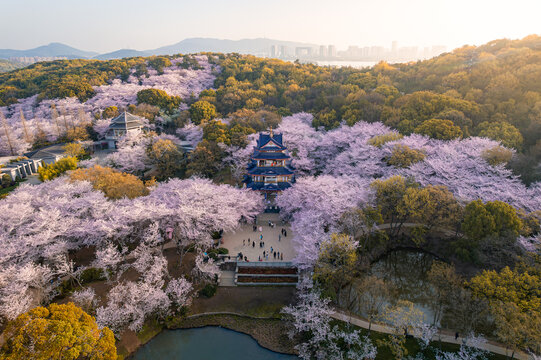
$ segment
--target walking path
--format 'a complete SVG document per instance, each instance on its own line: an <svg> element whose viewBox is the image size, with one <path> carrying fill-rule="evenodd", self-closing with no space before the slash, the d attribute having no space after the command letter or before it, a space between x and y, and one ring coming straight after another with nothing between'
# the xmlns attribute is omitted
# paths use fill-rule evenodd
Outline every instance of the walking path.
<svg viewBox="0 0 541 360"><path fill-rule="evenodd" d="M357 316L346 313L342 311L335 310L331 315L332 318L349 323L362 328L368 329L369 325L369 322ZM510 356L511 351L509 351L504 347L497 343L493 342L487 342L482 347L482 349L501 355ZM434 341L440 340L443 342L461 345L464 340L461 336L457 340L453 335L445 334L437 334L433 340ZM393 333L393 329L391 327L379 324L372 323L371 329L377 332L389 334ZM515 358L521 360L530 360L535 358L523 352L517 351L515 354Z"/></svg>

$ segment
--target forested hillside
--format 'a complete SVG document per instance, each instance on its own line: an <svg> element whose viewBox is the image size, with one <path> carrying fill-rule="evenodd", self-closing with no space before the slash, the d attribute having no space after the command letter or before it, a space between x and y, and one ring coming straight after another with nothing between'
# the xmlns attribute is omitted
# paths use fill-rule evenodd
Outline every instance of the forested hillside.
<svg viewBox="0 0 541 360"><path fill-rule="evenodd" d="M499 141L505 146L516 149L518 153L508 165L528 184L541 178L539 164L541 155L541 38L533 35L521 40L496 40L480 47L467 46L426 61L406 64L394 64L380 63L372 68L363 69L318 67L314 65L293 63L236 54L213 54L208 60L221 69L217 74L213 90L204 91L199 100L206 101L216 108L218 117L235 119L227 129L230 137L238 138L238 134L231 134L232 127L239 125L234 132L248 133L261 130L261 126L253 125L263 116L280 119L274 113L282 116L304 111L314 114L313 126L328 130L338 127L343 120L350 126L359 121L375 122L379 121L405 135L417 133L444 140L473 136L487 137ZM110 84L115 80L143 83L150 69L160 75L176 56L166 56L105 61L72 60L41 63L0 75L0 105L12 105L23 99L37 94L33 107L41 100L74 97L83 103L96 95L97 87ZM183 66L198 70L197 62L190 63L192 57L184 57ZM3 112L8 118L18 111L4 107ZM126 101L116 104L112 98L107 105L127 106ZM182 101L188 105L197 100L186 98ZM89 109L94 114L104 107ZM25 113L27 118L34 115Z"/></svg>

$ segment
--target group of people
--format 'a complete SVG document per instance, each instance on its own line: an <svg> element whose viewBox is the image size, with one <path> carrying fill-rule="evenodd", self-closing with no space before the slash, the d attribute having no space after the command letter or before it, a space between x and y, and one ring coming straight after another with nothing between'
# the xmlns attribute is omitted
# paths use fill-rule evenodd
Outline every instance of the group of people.
<svg viewBox="0 0 541 360"><path fill-rule="evenodd" d="M280 261L283 260L283 254L276 250L271 246L270 250L264 250L262 254L258 256L258 261L268 261L272 256L272 259ZM262 226L257 226L255 223L253 226L253 232L259 231L259 248L265 248L265 243L263 240ZM249 238L247 239L243 239L243 246L252 246L253 249L257 243ZM278 235L278 241L280 242L283 237L287 237L287 230L284 228L281 229L281 234ZM268 226L271 228L275 228L276 224L268 220ZM246 257L239 253L240 260L248 261Z"/></svg>
<svg viewBox="0 0 541 360"><path fill-rule="evenodd" d="M283 260L283 253L281 253L278 251L274 251L272 246L269 253L269 251L263 251L263 257L259 256L259 257L258 261L264 261L262 260L268 261L269 259L270 254L272 254L274 259L277 260Z"/></svg>

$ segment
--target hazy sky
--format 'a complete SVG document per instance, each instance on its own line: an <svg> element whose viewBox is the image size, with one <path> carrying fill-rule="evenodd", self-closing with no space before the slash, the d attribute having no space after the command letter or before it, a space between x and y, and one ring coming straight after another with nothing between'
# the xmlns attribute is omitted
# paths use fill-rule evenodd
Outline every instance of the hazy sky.
<svg viewBox="0 0 541 360"><path fill-rule="evenodd" d="M480 44L496 38L520 38L533 33L541 34L541 0L318 0L64 0L0 0L0 48L26 49L53 42L61 42L85 50L106 52L128 47L143 50L171 44L189 37L212 37L230 39L265 37L283 40L303 41L319 44L335 44L340 49L353 45L383 45L389 47L392 40L398 40L400 45L447 45L449 49L466 44Z"/></svg>

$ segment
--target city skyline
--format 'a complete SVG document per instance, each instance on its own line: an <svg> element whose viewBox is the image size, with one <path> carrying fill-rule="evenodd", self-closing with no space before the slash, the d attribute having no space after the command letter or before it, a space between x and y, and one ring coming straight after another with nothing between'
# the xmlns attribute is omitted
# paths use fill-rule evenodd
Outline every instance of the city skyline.
<svg viewBox="0 0 541 360"><path fill-rule="evenodd" d="M380 45L370 46L349 45L345 50L338 49L334 44L325 45L305 46L292 48L285 46L272 45L269 52L261 55L277 58L290 60L295 59L320 60L362 60L377 61L381 60L400 61L408 61L420 59L427 59L438 55L452 49L447 49L446 45L435 45L422 47L416 46L399 46L400 42L393 40L389 48Z"/></svg>

